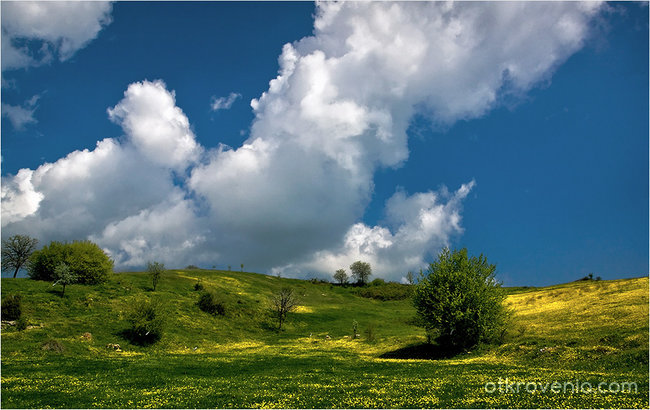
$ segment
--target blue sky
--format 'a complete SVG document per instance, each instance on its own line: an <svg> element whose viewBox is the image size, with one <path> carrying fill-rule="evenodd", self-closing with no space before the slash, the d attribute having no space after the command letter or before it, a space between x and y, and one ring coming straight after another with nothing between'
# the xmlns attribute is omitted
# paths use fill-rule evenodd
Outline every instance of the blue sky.
<svg viewBox="0 0 650 410"><path fill-rule="evenodd" d="M26 232L42 242L91 238L110 253L120 270L138 269L149 260L161 260L168 266L246 266L247 270L301 277L327 276L359 259L371 261L376 275L395 281L431 261L442 246L467 247L470 253L487 255L506 285L545 285L574 280L591 272L606 279L648 274L648 3L584 4L456 4L448 10L440 4L391 4L315 5L311 3L182 3L123 2L76 9L80 30L71 30L64 17L66 10L49 10L47 24L13 4L3 2L2 141L2 237ZM214 110L214 102L231 96L231 105ZM27 59L8 54L19 49Z"/></svg>

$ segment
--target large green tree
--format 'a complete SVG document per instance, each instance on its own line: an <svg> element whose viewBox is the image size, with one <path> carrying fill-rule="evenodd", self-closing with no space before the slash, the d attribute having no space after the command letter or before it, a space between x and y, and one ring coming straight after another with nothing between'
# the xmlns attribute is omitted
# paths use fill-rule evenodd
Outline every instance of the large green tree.
<svg viewBox="0 0 650 410"><path fill-rule="evenodd" d="M440 253L437 261L431 263L426 274L421 278L415 290L413 301L421 324L430 332L436 334L436 341L440 346L451 349L460 350L471 348L481 342L491 342L497 340L505 327L508 312L503 305L505 294L495 277L496 266L488 263L487 258L482 255L478 257L468 257L467 249L451 251L446 247Z"/></svg>
<svg viewBox="0 0 650 410"><path fill-rule="evenodd" d="M108 275L112 273L113 267L113 262L99 246L90 241L76 241L69 243L64 243L53 241L49 245L44 247L40 250L35 251L31 256L28 271L31 279L52 281L56 279L55 270L59 265L63 264L67 265L69 269L76 277L78 283L85 284L94 284L102 282L108 279Z"/></svg>
<svg viewBox="0 0 650 410"><path fill-rule="evenodd" d="M357 283L363 285L368 282L368 278L372 275L372 271L370 263L359 261L355 261L350 267L351 272L353 277L357 278Z"/></svg>
<svg viewBox="0 0 650 410"><path fill-rule="evenodd" d="M19 270L25 265L36 248L38 240L25 235L15 235L5 240L2 240L1 254L2 258L1 267L2 271L14 270L13 277L15 278Z"/></svg>

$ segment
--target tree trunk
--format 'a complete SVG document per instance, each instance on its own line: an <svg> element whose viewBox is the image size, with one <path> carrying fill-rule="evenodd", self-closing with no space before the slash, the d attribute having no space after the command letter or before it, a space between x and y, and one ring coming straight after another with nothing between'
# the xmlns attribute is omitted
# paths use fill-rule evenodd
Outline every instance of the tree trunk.
<svg viewBox="0 0 650 410"><path fill-rule="evenodd" d="M17 272L19 271L19 267L17 267L13 275L13 278L16 278Z"/></svg>

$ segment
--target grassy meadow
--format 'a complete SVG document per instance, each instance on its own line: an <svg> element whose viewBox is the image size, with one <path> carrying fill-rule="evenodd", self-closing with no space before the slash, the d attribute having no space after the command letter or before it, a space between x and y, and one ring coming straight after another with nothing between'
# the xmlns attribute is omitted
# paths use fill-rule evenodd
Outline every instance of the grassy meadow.
<svg viewBox="0 0 650 410"><path fill-rule="evenodd" d="M31 326L21 331L10 325L2 330L1 404L3 408L431 408L445 407L476 408L648 408L648 278L606 281L584 281L542 288L509 288L506 303L514 315L500 346L484 346L451 358L436 357L436 352L424 348L425 332L414 324L415 311L409 299L385 301L361 297L355 288L247 273L206 270L173 270L166 273L153 293L150 278L144 273L117 273L107 282L98 286L69 285L64 296L51 283L26 279L2 279L2 294L19 293L23 300L23 314ZM123 314L135 299L144 296L161 300L168 318L165 335L150 347L131 344L121 336L128 325ZM294 288L301 302L280 333L268 312L270 296L285 285ZM198 309L195 285L199 280L206 289L215 289L226 304L226 316L212 316ZM353 321L358 322L359 338L353 338ZM120 351L107 348L108 344L120 344Z"/></svg>

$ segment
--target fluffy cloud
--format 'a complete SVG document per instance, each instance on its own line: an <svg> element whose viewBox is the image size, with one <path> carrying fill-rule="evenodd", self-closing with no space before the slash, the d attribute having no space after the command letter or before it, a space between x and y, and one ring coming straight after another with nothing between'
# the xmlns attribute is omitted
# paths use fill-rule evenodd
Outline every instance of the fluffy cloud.
<svg viewBox="0 0 650 410"><path fill-rule="evenodd" d="M207 232L203 232L200 219L196 215L193 203L185 199L181 190L175 190L162 202L142 210L138 213L108 224L101 234L91 236L91 240L95 241L105 247L118 266L140 267L153 260L165 262L170 266L203 263L208 263L219 256L214 254L204 257L200 250L206 241Z"/></svg>
<svg viewBox="0 0 650 410"><path fill-rule="evenodd" d="M161 81L147 82L131 84L124 94L124 99L114 107L108 110L110 119L120 125L140 152L151 161L161 166L167 166L176 170L181 171L197 160L203 149L196 143L194 135L190 128L188 119L180 108L175 105L175 93L167 91L165 84Z"/></svg>
<svg viewBox="0 0 650 410"><path fill-rule="evenodd" d="M211 107L212 111L225 110L230 109L233 104L237 99L242 97L241 94L232 92L226 97L219 97L219 98L212 96Z"/></svg>
<svg viewBox="0 0 650 410"><path fill-rule="evenodd" d="M35 191L32 181L34 171L27 169L22 169L12 178L3 179L1 191L2 205L1 209L2 213L1 218L3 225L13 222L19 221L28 216L33 214L37 211L44 196L42 193Z"/></svg>
<svg viewBox="0 0 650 410"><path fill-rule="evenodd" d="M451 236L462 233L461 220L462 201L474 186L475 181L463 185L452 195L444 191L437 193L432 192L420 193L409 196L399 189L386 203L387 220L393 229L382 226L370 227L362 223L356 223L348 229L341 244L337 248L318 251L301 262L274 268L275 273L298 275L304 272L325 272L332 273L341 268L346 269L353 261L362 260L370 263L375 276L397 281L409 270L413 270L426 264L425 258L433 251L449 245Z"/></svg>
<svg viewBox="0 0 650 410"><path fill-rule="evenodd" d="M126 137L123 144L111 139L100 142L94 151L75 152L53 164L46 164L34 171L24 170L3 182L3 232L40 232L51 237L90 237L111 252L120 267L139 267L152 258L177 266L183 263L226 264L244 263L251 269L289 274L330 273L359 259L371 262L377 275L398 280L406 271L421 266L427 257L462 232L462 202L474 185L473 180L453 192L396 193L385 203L385 225L369 226L360 221L373 193L373 177L378 168L399 167L409 156L406 131L414 113L427 115L433 123L447 126L459 120L479 117L497 105L504 94L520 94L549 79L554 69L582 46L599 5L592 3L446 3L320 2L312 36L283 47L278 75L260 97L250 102L255 114L249 139L237 150L222 146L206 151L196 143L187 118L161 81L130 84L122 101L108 111L110 118L123 127Z"/></svg>
<svg viewBox="0 0 650 410"><path fill-rule="evenodd" d="M132 84L126 92L123 100L109 111L120 120L126 134L123 142L109 138L100 141L94 150L76 151L53 163L43 164L35 170L23 169L14 177L2 177L2 232L25 232L45 240L69 240L89 237L106 238L106 244L114 244L115 233L123 230L125 241L134 240L133 226L137 220L160 216L158 226L161 230L167 223L170 230L176 230L176 235L184 235L177 225L180 212L177 204L183 204L184 191L174 183L180 177L174 171L186 164L197 154L198 146L189 132L187 117L175 106L173 94L166 90L163 82L145 82ZM161 231L151 230L147 243L151 248L165 250L157 243L166 239L166 235L153 235ZM171 261L167 256L151 253L151 258L162 256L162 260ZM126 266L132 265L128 260L116 258ZM108 249L116 255L120 255L120 248ZM143 132L141 126L149 126L150 132ZM138 256L134 253L133 262L139 262ZM197 225L187 224L188 229L194 229Z"/></svg>
<svg viewBox="0 0 650 410"><path fill-rule="evenodd" d="M394 233L383 227L370 228L358 223L372 195L373 175L378 167L398 167L409 157L406 130L415 111L429 116L434 123L448 125L460 119L479 117L497 104L502 93L522 93L551 76L553 69L581 47L588 32L588 23L598 9L598 4L566 3L410 3L320 2L313 36L285 46L280 57L279 75L270 82L268 91L251 103L256 116L249 140L239 149L214 152L210 162L194 169L189 186L207 201L214 223L229 232L235 232L255 251L247 253L267 264L288 260L294 264L276 266L309 266L318 271L326 271L326 263L297 263L308 255L315 261L336 261L330 265L347 266L342 260L366 255L353 244L368 241L370 249L386 249L377 254L387 275L391 261L407 262L407 269L420 262L424 252L445 243L460 221L460 215L450 207L430 220L442 225L428 231L407 221ZM434 197L432 193L414 196L405 202L428 210ZM426 238L417 248L399 246L411 230ZM395 214L397 199L392 199L386 212Z"/></svg>
<svg viewBox="0 0 650 410"><path fill-rule="evenodd" d="M97 36L100 30L111 22L112 3L103 1L81 2L73 1L69 2L61 1L51 2L13 1L2 3L2 70L22 68L47 63L54 58L64 61L72 56L75 52L84 47ZM27 42L37 42L38 48Z"/></svg>

